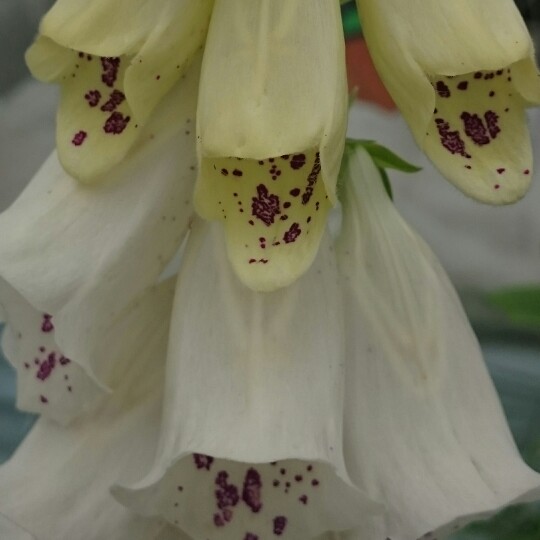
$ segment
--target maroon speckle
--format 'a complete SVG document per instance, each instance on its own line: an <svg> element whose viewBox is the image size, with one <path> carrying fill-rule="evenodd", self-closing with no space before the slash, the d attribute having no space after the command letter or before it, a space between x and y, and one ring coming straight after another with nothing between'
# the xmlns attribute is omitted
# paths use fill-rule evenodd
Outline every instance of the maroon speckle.
<svg viewBox="0 0 540 540"><path fill-rule="evenodd" d="M54 369L56 365L56 357L55 353L50 353L47 358L40 363L38 371L36 375L37 378L43 381L49 378Z"/></svg>
<svg viewBox="0 0 540 540"><path fill-rule="evenodd" d="M307 471L310 472L313 470L313 466L312 465L308 465L307 467Z"/></svg>
<svg viewBox="0 0 540 540"><path fill-rule="evenodd" d="M465 165L465 168L471 170L472 168L472 166L470 165Z"/></svg>
<svg viewBox="0 0 540 540"><path fill-rule="evenodd" d="M489 96L489 97L493 97L495 96L495 92L494 91L490 91Z"/></svg>
<svg viewBox="0 0 540 540"><path fill-rule="evenodd" d="M46 349L44 346L40 346L38 350L43 353L44 351L45 353Z"/></svg>
<svg viewBox="0 0 540 540"><path fill-rule="evenodd" d="M319 486L320 483L319 480L315 479L313 479L311 483L313 487L315 487Z"/></svg>
<svg viewBox="0 0 540 540"><path fill-rule="evenodd" d="M273 486L276 487L278 487L280 484L279 480L274 480L273 482Z"/></svg>
<svg viewBox="0 0 540 540"><path fill-rule="evenodd" d="M154 78L157 78L155 79L159 81L161 77L162 76L158 75Z"/></svg>
<svg viewBox="0 0 540 540"><path fill-rule="evenodd" d="M302 475L295 475L295 481L300 482L303 480L303 479Z"/></svg>
<svg viewBox="0 0 540 540"><path fill-rule="evenodd" d="M247 472L244 480L242 494L242 499L251 510L255 513L259 512L262 508L261 495L262 483L260 475L256 469L250 468Z"/></svg>
<svg viewBox="0 0 540 540"><path fill-rule="evenodd" d="M217 513L213 515L213 520L216 527L222 527L225 525L225 521L221 514Z"/></svg>
<svg viewBox="0 0 540 540"><path fill-rule="evenodd" d="M528 175L530 174L530 170L528 169L527 169L523 171L523 174Z"/></svg>
<svg viewBox="0 0 540 540"><path fill-rule="evenodd" d="M284 516L278 516L273 519L273 533L278 536L280 536L284 533L287 523L287 518Z"/></svg>
<svg viewBox="0 0 540 540"><path fill-rule="evenodd" d="M289 192L291 196L297 197L300 193L300 189L298 188L294 188Z"/></svg>
<svg viewBox="0 0 540 540"><path fill-rule="evenodd" d="M287 474L286 473L286 469L285 468L281 468L280 470L280 474L283 475Z"/></svg>
<svg viewBox="0 0 540 540"><path fill-rule="evenodd" d="M234 485L228 483L228 473L225 471L220 471L217 476L215 482L219 489L215 490L216 503L218 508L222 511L221 515L224 521L229 522L232 518L232 512L231 508L237 505L240 499L238 488Z"/></svg>
<svg viewBox="0 0 540 540"><path fill-rule="evenodd" d="M308 184L302 196L302 204L305 205L309 202L312 196L314 187L317 182L321 169L319 153L317 152L315 160L311 171L307 179Z"/></svg>
<svg viewBox="0 0 540 540"><path fill-rule="evenodd" d="M436 84L436 90L439 96L443 98L448 98L452 95L451 94L449 87L442 81L438 81Z"/></svg>
<svg viewBox="0 0 540 540"><path fill-rule="evenodd" d="M501 187L500 184L495 184L494 187L495 190L501 189L499 188Z"/></svg>
<svg viewBox="0 0 540 540"><path fill-rule="evenodd" d="M103 71L101 79L103 83L112 88L117 78L119 68L120 64L120 58L114 57L101 57L102 72Z"/></svg>
<svg viewBox="0 0 540 540"><path fill-rule="evenodd" d="M467 90L468 86L468 81L461 81L457 86L458 89L463 91Z"/></svg>
<svg viewBox="0 0 540 540"><path fill-rule="evenodd" d="M111 112L115 111L118 106L126 99L124 93L118 90L113 90L109 97L108 101L103 105L102 105L100 109L105 112Z"/></svg>
<svg viewBox="0 0 540 540"><path fill-rule="evenodd" d="M120 134L124 131L130 120L130 116L125 116L119 112L113 112L109 117L105 123L103 127L104 133L113 134Z"/></svg>
<svg viewBox="0 0 540 540"><path fill-rule="evenodd" d="M244 538L244 540L259 540L259 537L257 535L247 532Z"/></svg>
<svg viewBox="0 0 540 540"><path fill-rule="evenodd" d="M97 90L91 90L86 93L84 97L88 103L90 107L95 107L98 105L101 98L101 93Z"/></svg>
<svg viewBox="0 0 540 540"><path fill-rule="evenodd" d="M459 131L451 131L449 123L440 118L435 120L440 137L441 142L444 148L446 148L451 154L458 154L463 157L470 158L470 156L465 149L465 142L461 138Z"/></svg>
<svg viewBox="0 0 540 540"><path fill-rule="evenodd" d="M25 368L28 369L30 368L30 364L27 362L25 362L24 365Z"/></svg>
<svg viewBox="0 0 540 540"><path fill-rule="evenodd" d="M478 146L482 146L490 143L490 138L486 127L482 119L476 114L471 114L467 112L463 112L460 117L462 119L466 135Z"/></svg>
<svg viewBox="0 0 540 540"><path fill-rule="evenodd" d="M474 78L477 79L481 79L483 75L482 72L477 72L474 74Z"/></svg>
<svg viewBox="0 0 540 540"><path fill-rule="evenodd" d="M283 240L287 243L292 243L296 241L296 240L300 235L301 234L301 230L298 223L293 223L287 232L284 233Z"/></svg>
<svg viewBox="0 0 540 540"><path fill-rule="evenodd" d="M291 203L289 202L285 202L283 205L284 208L286 209L290 207L291 205Z"/></svg>
<svg viewBox="0 0 540 540"><path fill-rule="evenodd" d="M87 137L87 132L81 130L74 135L71 142L75 146L79 146L83 144Z"/></svg>
<svg viewBox="0 0 540 540"><path fill-rule="evenodd" d="M301 168L305 165L306 161L306 157L305 154L294 154L289 162L292 169L297 170Z"/></svg>
<svg viewBox="0 0 540 540"><path fill-rule="evenodd" d="M220 171L223 176L228 176L228 174L229 174L227 169L226 168L222 168L221 171Z"/></svg>
<svg viewBox="0 0 540 540"><path fill-rule="evenodd" d="M61 356L59 359L59 363L63 366L67 365L71 363L71 361L70 359L65 357L62 355Z"/></svg>
<svg viewBox="0 0 540 540"><path fill-rule="evenodd" d="M498 174L502 174L507 170L504 168L498 168L497 171Z"/></svg>
<svg viewBox="0 0 540 540"><path fill-rule="evenodd" d="M490 135L492 139L495 139L499 133L500 133L501 129L498 124L499 116L495 112L490 110L486 112L484 116L487 126Z"/></svg>
<svg viewBox="0 0 540 540"><path fill-rule="evenodd" d="M299 501L303 504L306 505L308 501L308 497L305 495L303 495L299 497Z"/></svg>
<svg viewBox="0 0 540 540"><path fill-rule="evenodd" d="M268 226L273 224L277 215L281 214L279 196L270 194L267 188L264 184L260 184L257 188L257 197L252 197L252 215L259 219Z"/></svg>
<svg viewBox="0 0 540 540"><path fill-rule="evenodd" d="M67 386L67 390L70 392L72 392L72 387L71 386Z"/></svg>
<svg viewBox="0 0 540 540"><path fill-rule="evenodd" d="M54 326L52 322L52 315L48 314L43 314L41 328L42 332L46 333L50 333L54 330Z"/></svg>
<svg viewBox="0 0 540 540"><path fill-rule="evenodd" d="M238 169L234 169L232 174L235 176L239 177L243 176L243 172L242 171Z"/></svg>
<svg viewBox="0 0 540 540"><path fill-rule="evenodd" d="M197 469L204 469L209 471L214 461L213 457L201 454L193 454L193 457L195 465Z"/></svg>
<svg viewBox="0 0 540 540"><path fill-rule="evenodd" d="M41 403L46 404L48 403L48 399L45 396L41 395L40 394L40 399Z"/></svg>

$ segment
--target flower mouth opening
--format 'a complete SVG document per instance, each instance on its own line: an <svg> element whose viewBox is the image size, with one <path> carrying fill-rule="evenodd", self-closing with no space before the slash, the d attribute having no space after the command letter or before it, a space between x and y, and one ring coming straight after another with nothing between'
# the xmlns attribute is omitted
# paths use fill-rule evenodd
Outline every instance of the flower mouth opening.
<svg viewBox="0 0 540 540"><path fill-rule="evenodd" d="M195 197L197 210L203 218L221 221L225 227L229 258L239 278L253 290L270 291L290 284L307 270L315 257L331 206L322 176L320 155L316 148L308 151L282 155L265 159L247 159L236 157L203 159Z"/></svg>
<svg viewBox="0 0 540 540"><path fill-rule="evenodd" d="M313 537L330 530L344 530L358 524L358 506L361 494L338 477L330 465L296 459L291 459L259 464L238 462L195 453L181 458L156 480L146 481L132 488L113 487L113 495L124 505L146 515L159 515L170 523L196 538L259 540L276 537L286 538Z"/></svg>
<svg viewBox="0 0 540 540"><path fill-rule="evenodd" d="M516 87L512 66L494 70L481 70L461 75L431 77L430 81L435 95L435 105L424 141L425 149L443 174L451 178L456 185L482 202L493 204L504 204L514 202L525 194L530 183L532 162L528 132L524 120L525 101Z"/></svg>

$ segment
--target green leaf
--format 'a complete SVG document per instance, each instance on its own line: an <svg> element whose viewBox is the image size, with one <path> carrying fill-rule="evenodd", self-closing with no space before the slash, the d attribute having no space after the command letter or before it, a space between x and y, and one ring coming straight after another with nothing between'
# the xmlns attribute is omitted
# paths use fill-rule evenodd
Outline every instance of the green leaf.
<svg viewBox="0 0 540 540"><path fill-rule="evenodd" d="M348 139L348 143L352 145L361 145L370 155L377 166L386 169L392 169L407 173L412 173L420 171L421 167L416 166L406 161L389 149L371 140L358 140Z"/></svg>
<svg viewBox="0 0 540 540"><path fill-rule="evenodd" d="M391 184L387 173L385 169L380 167L378 167L381 177L383 183L386 191L391 200L393 201L393 192Z"/></svg>
<svg viewBox="0 0 540 540"><path fill-rule="evenodd" d="M517 323L529 326L540 327L540 286L533 286L529 287L524 287L508 289L488 294L489 301L494 305L501 309L511 320Z"/></svg>

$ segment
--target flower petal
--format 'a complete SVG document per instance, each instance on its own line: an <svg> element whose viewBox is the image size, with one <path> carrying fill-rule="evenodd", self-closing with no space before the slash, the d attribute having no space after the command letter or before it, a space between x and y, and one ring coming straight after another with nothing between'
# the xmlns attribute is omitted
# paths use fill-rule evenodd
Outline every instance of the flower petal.
<svg viewBox="0 0 540 540"><path fill-rule="evenodd" d="M55 339L55 323L51 315L36 310L5 282L0 282L0 301L6 308L6 325L2 337L2 350L17 372L17 408L44 415L64 424L93 406L108 391L82 369L63 354ZM111 335L101 339L109 345Z"/></svg>
<svg viewBox="0 0 540 540"><path fill-rule="evenodd" d="M480 349L455 292L446 275L427 246L403 221L386 194L379 174L366 152L359 149L348 163L344 200L344 228L338 249L339 266L343 276L347 310L348 346L345 428L346 465L356 484L373 497L383 499L389 509L384 520L366 520L364 527L349 538L391 538L413 540L427 534L426 538L443 537L477 517L489 514L509 503L540 497L540 477L523 463L515 446L495 391L483 362Z"/></svg>
<svg viewBox="0 0 540 540"><path fill-rule="evenodd" d="M196 538L249 539L266 538L273 534L287 538L308 538L329 530L345 529L361 522L364 514L379 508L350 486L343 466L341 449L342 387L342 332L340 304L333 252L326 241L312 270L288 290L267 294L253 293L239 282L227 264L221 228L198 221L190 238L180 276L172 325L174 332L170 341L163 426L157 459L151 471L141 483L130 488L118 488L113 492L121 502L146 515L161 515Z"/></svg>
<svg viewBox="0 0 540 540"><path fill-rule="evenodd" d="M366 38L379 73L410 126L418 143L444 175L466 194L482 202L500 204L514 202L523 196L529 187L532 167L532 153L524 111L527 106L540 103L540 83L534 61L533 44L513 0L500 0L494 5L478 0L460 0L450 3L439 0L413 0L405 4L396 0L381 3L374 0L357 0L365 28Z"/></svg>
<svg viewBox="0 0 540 540"><path fill-rule="evenodd" d="M46 419L40 419L12 459L0 468L0 512L27 530L38 540L144 540L159 538L164 524L158 520L144 519L133 515L110 497L108 490L112 483L137 479L153 458L157 441L169 318L175 282L168 281L142 299L136 315L139 319L132 327L133 336L144 323L151 329L137 351L124 360L124 371L115 393L91 416L85 418L66 429ZM11 540L12 536L1 537Z"/></svg>
<svg viewBox="0 0 540 540"><path fill-rule="evenodd" d="M336 202L335 189L343 150L347 113L347 92L343 34L338 3L321 0L250 2L217 0L214 10L203 61L197 121L199 153L201 168L195 197L197 212L206 219L223 221L226 228L230 259L241 280L253 290L270 291L290 284L310 267L322 236L327 209ZM265 248L259 247L259 238L265 238ZM294 244L285 238L299 238ZM317 58L312 63L305 58Z"/></svg>
<svg viewBox="0 0 540 540"><path fill-rule="evenodd" d="M300 277L311 265L316 256L325 227L330 205L321 177L321 165L319 152L312 151L306 154L302 153L261 160L230 158L203 159L201 176L205 181L199 184L196 194L198 211L208 219L222 220L224 224L229 258L238 277L250 288L257 291L271 291L288 285Z"/></svg>
<svg viewBox="0 0 540 540"><path fill-rule="evenodd" d="M212 0L138 0L132 5L107 0L75 1L59 0L43 19L40 30L41 34L27 53L27 62L34 75L41 80L60 83L62 90L62 97L58 115L57 146L61 162L68 172L78 179L89 181L98 177L122 160L139 136L152 111L184 73L204 40L212 6Z"/></svg>
<svg viewBox="0 0 540 540"><path fill-rule="evenodd" d="M187 133L194 117L197 77L194 71L162 105L149 126L146 137L130 158L113 171L104 182L85 188L64 173L54 154L47 162L16 203L0 217L0 275L35 311L34 318L47 314L54 317L54 339L63 355L105 384L109 384L109 352L102 357L97 347L110 327L143 290L155 283L166 264L180 245L187 231L192 214L191 193L195 173L194 136ZM10 303L4 306L9 316ZM23 361L33 361L33 356Z"/></svg>
<svg viewBox="0 0 540 540"><path fill-rule="evenodd" d="M22 529L0 514L0 537L11 540L35 540L35 538L27 532Z"/></svg>

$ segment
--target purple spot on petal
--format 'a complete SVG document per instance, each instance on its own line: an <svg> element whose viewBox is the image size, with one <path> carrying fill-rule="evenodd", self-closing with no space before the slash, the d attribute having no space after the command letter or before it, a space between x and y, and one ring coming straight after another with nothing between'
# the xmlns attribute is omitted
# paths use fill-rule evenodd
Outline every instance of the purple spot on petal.
<svg viewBox="0 0 540 540"><path fill-rule="evenodd" d="M260 475L256 469L250 468L247 472L243 484L242 499L253 512L256 513L260 511L262 507L261 496L262 483Z"/></svg>
<svg viewBox="0 0 540 540"><path fill-rule="evenodd" d="M197 469L204 469L209 471L214 461L213 457L201 454L193 454L193 457L195 465Z"/></svg>
<svg viewBox="0 0 540 540"><path fill-rule="evenodd" d="M306 157L303 153L299 154L293 155L289 163L292 169L297 170L301 168L305 165L306 161Z"/></svg>
<svg viewBox="0 0 540 540"><path fill-rule="evenodd" d="M273 224L277 215L281 214L279 197L276 195L270 194L267 188L264 184L260 184L257 188L257 197L252 197L252 215L256 217L268 226Z"/></svg>
<svg viewBox="0 0 540 540"><path fill-rule="evenodd" d="M302 231L301 230L298 223L293 223L289 229L289 230L284 233L283 239L287 244L295 242L296 240L300 235Z"/></svg>
<svg viewBox="0 0 540 540"><path fill-rule="evenodd" d="M273 533L278 536L280 536L284 533L287 523L287 518L284 516L278 516L273 519Z"/></svg>
<svg viewBox="0 0 540 540"><path fill-rule="evenodd" d="M125 116L119 112L113 112L106 121L103 127L103 129L106 133L115 135L120 134L124 131L130 121L130 116Z"/></svg>
<svg viewBox="0 0 540 540"><path fill-rule="evenodd" d="M74 135L71 142L75 146L80 146L83 144L87 137L87 132L81 130Z"/></svg>
<svg viewBox="0 0 540 540"><path fill-rule="evenodd" d="M42 322L41 327L42 332L46 333L50 333L54 330L54 326L52 322L52 315L47 314L43 314Z"/></svg>

